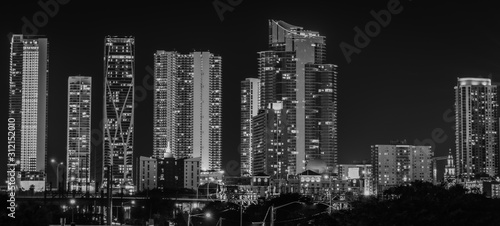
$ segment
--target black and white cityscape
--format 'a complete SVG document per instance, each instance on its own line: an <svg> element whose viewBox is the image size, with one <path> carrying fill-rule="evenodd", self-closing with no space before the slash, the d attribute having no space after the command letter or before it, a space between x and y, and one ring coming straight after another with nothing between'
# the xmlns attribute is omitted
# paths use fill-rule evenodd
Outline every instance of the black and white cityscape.
<svg viewBox="0 0 500 226"><path fill-rule="evenodd" d="M6 107L0 113L7 129L6 150L1 156L0 194L6 206L0 212L0 225L248 225L500 225L500 196L500 16L495 3L428 2L404 0L326 2L322 1L268 1L222 0L178 2L126 2L122 1L90 2L62 0L4 2L0 40L1 105Z"/></svg>

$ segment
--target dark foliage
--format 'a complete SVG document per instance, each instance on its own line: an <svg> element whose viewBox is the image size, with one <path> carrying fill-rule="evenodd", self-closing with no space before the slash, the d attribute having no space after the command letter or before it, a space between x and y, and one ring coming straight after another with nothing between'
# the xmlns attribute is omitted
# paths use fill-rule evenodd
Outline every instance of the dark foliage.
<svg viewBox="0 0 500 226"><path fill-rule="evenodd" d="M339 225L429 225L499 225L500 219L500 200L496 199L489 199L481 195L475 194L467 194L465 189L461 186L456 186L452 187L448 190L440 186L435 186L430 183L420 182L415 182L410 185L400 186L385 192L385 197L390 198L386 200L382 200L375 198L365 198L352 203L353 207L352 211L344 211L334 214L335 223Z"/></svg>

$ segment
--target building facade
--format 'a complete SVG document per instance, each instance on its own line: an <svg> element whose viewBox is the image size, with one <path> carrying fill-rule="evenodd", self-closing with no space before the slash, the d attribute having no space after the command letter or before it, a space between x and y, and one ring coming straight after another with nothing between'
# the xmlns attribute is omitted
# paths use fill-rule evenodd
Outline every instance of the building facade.
<svg viewBox="0 0 500 226"><path fill-rule="evenodd" d="M167 157L165 158L161 158L157 159L158 168L157 166L158 174L158 189L159 189L165 192L171 190L183 188L184 184L184 159L176 159L172 157Z"/></svg>
<svg viewBox="0 0 500 226"><path fill-rule="evenodd" d="M105 38L104 59L104 129L103 162L103 186L107 186L108 181L111 179L111 188L125 188L128 190L133 189L133 171L134 115L134 88L135 66L135 39L132 37L113 37L109 36Z"/></svg>
<svg viewBox="0 0 500 226"><path fill-rule="evenodd" d="M222 84L221 57L208 52L195 52L188 54L182 54L175 52L157 51L155 55L155 97L154 156L161 156L169 143L175 159L201 157L201 169L209 171L220 171L221 167L222 129Z"/></svg>
<svg viewBox="0 0 500 226"><path fill-rule="evenodd" d="M347 181L347 185L350 187L352 192L361 195L372 195L373 187L372 164L338 164L338 180Z"/></svg>
<svg viewBox="0 0 500 226"><path fill-rule="evenodd" d="M253 175L252 162L253 162L252 149L252 118L256 116L259 112L260 80L255 78L247 78L241 82L241 137L240 143L241 161L241 176L248 176Z"/></svg>
<svg viewBox="0 0 500 226"><path fill-rule="evenodd" d="M433 173L432 165L433 151L431 146L418 146L403 144L391 144L387 145L371 145L371 152L373 168L372 170L374 183L373 186L373 194L379 193L391 187L393 187L417 180L432 182L433 180L432 171Z"/></svg>
<svg viewBox="0 0 500 226"><path fill-rule="evenodd" d="M269 50L259 52L259 77L261 84L260 107L264 109L271 103L282 101L285 109L287 109L288 152L287 172L289 176L305 171L308 160L323 159L328 165L328 170L332 172L336 171L337 153L337 129L336 70L336 65L325 64L326 54L325 37L314 31L308 31L300 27L288 24L282 21L269 20Z"/></svg>
<svg viewBox="0 0 500 226"><path fill-rule="evenodd" d="M139 172L138 191L140 191L156 189L158 184L157 175L158 171L157 170L157 159L148 157L140 156L139 161Z"/></svg>
<svg viewBox="0 0 500 226"><path fill-rule="evenodd" d="M174 137L175 133L175 119L174 115L175 111L176 92L175 71L177 67L176 61L175 52L157 51L154 56L155 65L154 70L155 83L154 84L154 113L153 154L154 157L159 158L167 151L167 146L177 143Z"/></svg>
<svg viewBox="0 0 500 226"><path fill-rule="evenodd" d="M86 191L89 187L91 182L90 175L91 163L90 165L91 149L91 113L92 81L91 77L83 76L70 76L68 79L68 98L67 139L67 161L66 173L69 186L69 190L79 190Z"/></svg>
<svg viewBox="0 0 500 226"><path fill-rule="evenodd" d="M13 35L11 41L9 87L9 123L13 124L13 140L9 140L9 144L14 144L13 148L9 148L9 164L15 164L17 181L19 188L26 190L33 186L35 191L43 191L45 187L45 175L47 144L48 92L48 77L49 73L48 66L49 61L48 54L48 39L40 36L35 36ZM12 153L15 153L12 160Z"/></svg>
<svg viewBox="0 0 500 226"><path fill-rule="evenodd" d="M266 109L261 110L260 109L258 115L252 118L251 132L252 148L252 172L255 174L265 174L274 179L281 179L286 180L288 175L287 167L288 165L288 134L287 111L284 107L282 102L277 102L275 103L270 103Z"/></svg>
<svg viewBox="0 0 500 226"><path fill-rule="evenodd" d="M456 174L457 178L466 180L471 178L478 174L485 173L491 176L498 174L499 160L499 133L498 135L499 125L498 102L497 97L498 93L497 86L492 84L490 79L478 78L458 78L455 88L455 121L456 125L455 129L456 141Z"/></svg>
<svg viewBox="0 0 500 226"><path fill-rule="evenodd" d="M456 177L456 173L455 172L456 168L454 163L454 159L450 149L450 152L447 159L447 163L445 166L444 181L448 183L452 183L455 182Z"/></svg>
<svg viewBox="0 0 500 226"><path fill-rule="evenodd" d="M199 158L192 158L184 159L184 188L190 189L197 190L199 185L200 185L200 173L201 167L200 161L202 160L198 157Z"/></svg>

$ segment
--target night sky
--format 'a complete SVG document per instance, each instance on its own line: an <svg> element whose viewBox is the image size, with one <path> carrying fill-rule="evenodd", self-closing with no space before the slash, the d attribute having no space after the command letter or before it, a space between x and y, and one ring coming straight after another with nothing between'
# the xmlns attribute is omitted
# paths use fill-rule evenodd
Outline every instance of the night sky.
<svg viewBox="0 0 500 226"><path fill-rule="evenodd" d="M222 56L223 84L223 168L230 174L236 174L234 161L239 162L239 122L240 81L248 77L257 77L257 52L268 49L268 19L277 19L318 32L327 37L327 63L339 64L338 85L338 113L339 163L350 163L354 160L368 160L370 156L370 145L387 143L395 139L406 139L411 143L417 140L433 139L433 131L443 131L435 146L436 156L447 155L449 147L454 149L453 115L454 87L457 77L468 76L489 77L500 83L500 15L494 3L464 4L451 1L442 2L400 1L401 12L392 16L390 22L371 38L370 42L347 62L339 46L343 42L354 46L355 26L363 30L366 24L374 20L369 11L387 10L389 0L383 1L267 1L244 0L231 11L226 11L222 22L214 8L212 0L175 2L171 1L131 3L117 0L95 3L73 0L64 5L38 30L37 34L47 36L50 43L48 159L66 160L67 77L74 75L93 76L92 125L97 132L102 118L104 36L109 35L131 35L136 37L136 66L135 157L152 155L153 93L150 85L153 81L145 67L153 67L153 53L157 50L178 51L184 53L207 50ZM10 44L6 34L12 32L20 34L24 16L30 21L42 8L34 1L9 1L2 4L0 15L0 82L3 88L0 97L2 107L1 116L7 137L9 60ZM102 145L93 145L93 161L102 162ZM49 178L54 181L54 170L48 167ZM0 155L1 162L6 162L7 151ZM0 172L6 172L5 164L0 164ZM5 181L5 173L0 173L0 180Z"/></svg>

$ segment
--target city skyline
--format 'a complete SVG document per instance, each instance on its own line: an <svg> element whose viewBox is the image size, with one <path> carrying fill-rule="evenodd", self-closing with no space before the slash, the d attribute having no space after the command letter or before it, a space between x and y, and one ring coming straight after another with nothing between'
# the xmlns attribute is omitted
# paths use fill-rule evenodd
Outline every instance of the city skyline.
<svg viewBox="0 0 500 226"><path fill-rule="evenodd" d="M453 133L451 129L453 123L449 123L444 120L442 116L446 116L448 108L452 108L453 96L450 92L454 83L457 77L463 77L459 74L465 73L470 76L472 75L488 76L489 72L495 73L498 68L488 64L496 58L487 58L491 61L486 60L482 62L470 61L468 67L462 66L467 69L461 69L460 72L454 73L451 71L447 71L446 73L448 77L433 80L431 76L424 76L423 73L425 70L420 71L415 69L402 72L397 66L394 70L390 70L383 68L374 66L373 64L369 64L369 66L363 66L374 70L373 73L380 72L379 76L369 76L364 73L360 73L360 76L365 79L362 83L357 84L360 90L368 90L364 84L374 84L383 85L384 81L391 85L390 80L395 79L402 84L394 87L390 93L396 93L399 95L389 96L387 92L383 91L379 93L367 96L361 96L367 99L360 98L359 94L353 93L355 92L346 91L348 82L352 82L355 78L345 78L354 75L353 71L356 71L360 69L352 69L352 65L359 64L366 62L365 58L374 57L384 44L386 45L402 37L394 32L396 28L402 29L401 22L397 22L401 17L405 17L402 20L413 22L406 26L416 25L416 22L408 19L411 15L415 15L418 10L412 9L409 5L405 5L405 10L401 15L393 16L391 24L386 28L382 29L382 34L378 37L373 39L369 47L363 50L361 54L353 56L351 64L341 64L343 58L338 56L340 51L337 47L338 41L343 41L352 42L352 35L353 37L352 27L364 25L364 23L371 20L369 12L371 9L378 11L384 8L384 4L379 5L372 3L372 4L363 8L356 12L356 15L365 15L365 20L356 20L348 25L343 26L345 29L337 33L344 33L346 39L338 38L334 35L328 35L329 31L325 32L325 36L331 37L333 44L329 44L329 55L334 55L335 60L329 60L326 62L338 63L340 64L339 68L340 72L339 91L339 103L343 106L339 112L341 121L346 120L339 125L340 131L340 135L339 139L341 140L339 149L340 161L342 163L351 162L351 160L360 159L368 159L369 153L369 148L368 144L378 143L402 136L401 138L418 139L421 141L432 137L432 131L436 128L443 128L445 133L444 133L449 138L444 142L438 143L437 151L443 154L447 153L448 148L453 147ZM318 28L318 26L312 26L308 25L310 22L303 18L292 19L288 18L282 14L273 16L267 15L265 19L262 19L258 22L252 22L257 27L259 27L259 34L255 36L256 44L258 47L257 51L265 50L266 48L265 42L267 41L265 37L266 33L265 29L267 20L272 18L281 19L290 23L305 27L309 29L318 30L323 34L323 30L327 28ZM245 3L237 7L235 11L231 13L225 13L226 17L224 23L229 24L223 26L234 26L234 24L239 22L238 18L247 14L251 10L245 9L245 5L251 6L255 3L249 3L245 2ZM62 45L55 41L51 41L51 47L54 45L57 51L51 53L51 70L57 68L58 72L58 75L63 74L61 69L55 65L60 65L61 60L61 56L54 54L61 51ZM370 102L363 108L369 109L373 108L372 104L376 106L378 110L384 113L378 113L374 110L371 115L366 115L359 111L353 111L353 109L357 109L349 102L355 103L359 103L359 101L364 102ZM144 54L142 58L142 66L138 66L142 72L138 72L141 76L147 73L143 69L145 65L152 65L151 60L147 55L151 56L152 51L146 50L152 47L144 47L145 49L140 51L148 52ZM404 112L401 112L397 114L391 114L391 110L402 108L406 108L408 111L417 110L412 105L414 103L418 103L420 109L427 109L426 111L420 110L421 114L411 116ZM389 118L400 123L403 125L391 125L389 131L396 131L394 132L386 132L379 134L373 132L374 130L368 127L380 128L385 124L391 124L391 122L387 120ZM226 159L226 164L230 160L238 159L239 156L232 154L237 148L237 144L230 142L226 145L224 141L223 144L228 146L224 152L229 153ZM431 83L434 82L427 91L430 91L414 98L411 92L416 90L410 87L416 86L420 86L424 87L427 83ZM389 77L381 75L386 70L390 71L395 74L407 74L419 79L398 80L398 77ZM250 55L242 58L248 57L250 63L246 65L252 68L254 72L256 71L255 62L255 52L249 51L245 51L245 55ZM411 120L419 121L420 127L414 131L408 132L403 129L404 127L409 128L404 124L409 124ZM456 65L465 65L460 60L450 64L451 59L449 61L445 61L443 67L438 69L442 73L445 69L448 70ZM144 109L147 105L151 105L152 93L147 93L148 98L141 102L138 102L138 108ZM63 159L60 155L64 149L56 148L49 150L49 157L53 157L56 156L59 160ZM49 129L54 132L49 131L49 139L57 139L52 137L57 137L57 134L62 132L55 132L53 130L61 131L60 127L51 125ZM91 66L99 68L103 66L99 61L102 56L102 51L97 50L98 54L95 54L97 60L89 60L98 66ZM197 44L193 47L188 44L184 44L180 48L212 48L217 48L201 43L203 44ZM475 42L471 42L476 44L476 46L485 46L492 43L487 40L495 36L489 36L484 34L480 37L486 40L486 44ZM61 7L61 17L69 16L64 11L77 6L71 6L73 2ZM99 43L103 36L95 35L90 36L86 36L90 42ZM389 58L388 62L392 62L386 66L391 67L392 65L400 63L407 66L408 64L393 58ZM146 123L147 121L151 122L151 119L147 120L142 119L143 121L141 131L147 131L147 129L143 129L150 127L152 123ZM215 12L211 11L206 14L216 17L211 23L215 24L212 26L217 26L219 22ZM433 18L436 19L435 15L445 8L438 5L433 7L434 10ZM236 86L241 79L237 76L238 78L234 80L226 80L226 84L229 81L229 84ZM101 70L95 70L85 69L82 74L92 74L92 72L99 74ZM52 18L47 28L49 28L53 25L57 27L57 17ZM66 75L75 74L79 74L83 69L77 69L74 71L67 69L63 69L69 71ZM228 55L227 51L219 51L215 50L212 52L216 52L226 59L232 57L224 57ZM151 148L147 147L148 150L141 150L141 155L151 155ZM234 99L232 100L231 96L238 96L234 92L230 92L229 98L227 101L230 103L235 103ZM59 113L51 114L53 110L50 110L49 117L54 118L58 116L64 115L64 113ZM50 38L59 39L51 30L46 31L50 34ZM418 5L415 3L411 3L416 5L417 9L426 10L425 5ZM73 68L81 68L86 67L82 64L73 64ZM426 49L431 49L442 44L437 45L430 43ZM234 127L230 127L229 133L237 133L238 129L234 129ZM175 49L175 43L172 48L168 48L159 46L154 49ZM247 77L255 77L256 73L249 73L244 76ZM232 140L235 136L228 135L224 140ZM396 45L397 46L402 43L411 43L411 40L401 40L400 44ZM431 59L422 59L427 63L432 64ZM353 144L353 141L362 140L359 144ZM439 86L444 92L435 91ZM21 18L23 15L15 15L14 18ZM118 33L127 33L125 28ZM57 97L48 96L57 102ZM135 80L142 82L141 79L145 77L140 77ZM387 114L390 116L383 116L379 118L380 114ZM147 39L146 34L139 38ZM51 79L51 83L54 80L56 85L59 81ZM356 9L355 7L349 6L348 9ZM210 7L207 7L206 10L214 10ZM349 117L342 117L349 114L353 115ZM236 113L231 110L229 115ZM16 27L21 27L22 24L17 24ZM453 28L459 25L449 25ZM70 28L71 35L75 35L73 32ZM234 61L226 63L229 64L234 64ZM407 90L400 88L407 86ZM390 102L393 105L399 107L391 107ZM353 128L348 127L345 125L352 125ZM430 18L423 21L432 21ZM367 125L368 128L358 125ZM403 13L410 13L410 15L404 15ZM487 52L491 51L493 50L486 51L486 49L480 49ZM272 7L268 10L272 12L273 8ZM344 142L342 137L347 137ZM238 13L244 14L239 17ZM435 76L436 72L430 73ZM331 27L335 27L335 25L328 25ZM341 99L346 98L347 95L350 99ZM349 73L342 72L342 70L349 72ZM395 35L397 37L391 37L391 35ZM459 71L458 69L452 69L455 71ZM151 85L151 80L147 82ZM52 124L50 118L48 122ZM231 22L232 18L236 21ZM484 67L477 66L479 65L484 65ZM65 92L63 90L56 92ZM99 127L93 126L93 129ZM402 3L409 4L408 2L404 2ZM319 22L315 22L313 23L319 24ZM13 31L17 29L13 27ZM107 34L115 32L107 32ZM422 38L422 34L418 37ZM479 41L483 39L475 39ZM469 49L473 47L465 47ZM2 65L6 64L2 61ZM95 117L99 117L98 113ZM367 120L371 120L371 122L367 122ZM223 125L227 125L227 123L223 123ZM366 137L370 135L370 139ZM374 140L378 140L378 142L374 142ZM301 22L301 20L306 21L306 22ZM94 79L99 81L99 78ZM238 80L238 83L233 81ZM405 131L404 133L399 132L401 131ZM393 52L388 54L395 54ZM6 58L4 55L2 59ZM239 135L235 137L238 139ZM130 33L136 33L135 31ZM453 51L453 48L449 49ZM417 53L421 53L418 50ZM445 53L444 56L448 56ZM235 73L231 73L233 76ZM96 75L97 78L100 75ZM224 92L226 96L227 92ZM53 95L57 96L59 95L55 94ZM97 96L101 96L98 93ZM151 109L152 107L146 107ZM61 111L59 109L55 111ZM141 116L145 117L145 114ZM99 119L94 121L100 121ZM240 128L237 125L236 128ZM89 38L89 37L94 37L90 39ZM145 44L146 40L143 41ZM409 34L414 34L410 32ZM464 40L459 38L459 40ZM205 45L205 47L200 46ZM374 81L378 79L379 81ZM90 40L95 39L94 41ZM390 52L395 50L391 50ZM423 77L416 77L421 76ZM441 99L443 100L436 100Z"/></svg>

